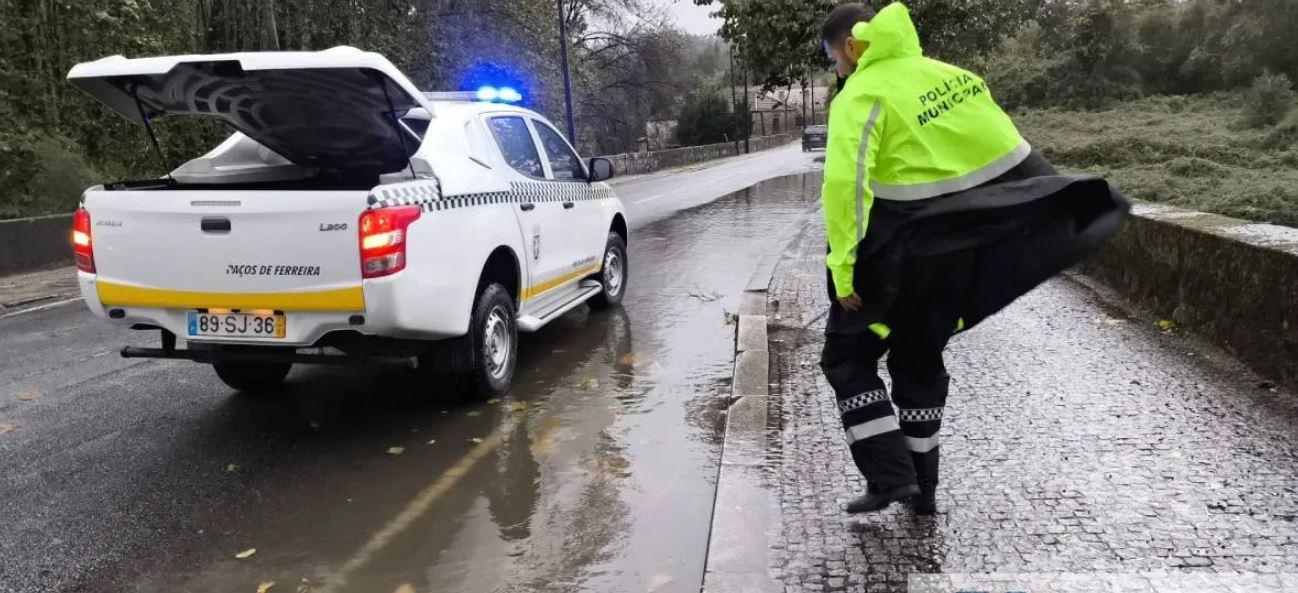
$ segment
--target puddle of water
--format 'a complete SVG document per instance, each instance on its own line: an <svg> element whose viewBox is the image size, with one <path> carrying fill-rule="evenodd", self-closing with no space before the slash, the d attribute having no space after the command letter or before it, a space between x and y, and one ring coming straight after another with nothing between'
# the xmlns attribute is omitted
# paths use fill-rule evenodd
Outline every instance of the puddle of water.
<svg viewBox="0 0 1298 593"><path fill-rule="evenodd" d="M244 418L257 406L322 428L286 435L274 424L262 426L275 450L261 451L257 475L214 494L212 515L186 519L213 530L160 562L138 566L135 590L255 590L258 582L277 581L275 590L389 592L409 586L415 591L698 591L710 522L724 408L731 371L734 327L727 323L757 262L780 251L816 205L819 176L798 176L772 180L639 229L631 239L631 285L622 310L593 313L582 308L524 340L516 388L508 398L489 404L438 400L442 387L410 377L316 369L295 375L294 396L278 403L231 401L229 415ZM257 555L234 560L232 552L256 546ZM405 447L400 456L383 453L392 446Z"/></svg>

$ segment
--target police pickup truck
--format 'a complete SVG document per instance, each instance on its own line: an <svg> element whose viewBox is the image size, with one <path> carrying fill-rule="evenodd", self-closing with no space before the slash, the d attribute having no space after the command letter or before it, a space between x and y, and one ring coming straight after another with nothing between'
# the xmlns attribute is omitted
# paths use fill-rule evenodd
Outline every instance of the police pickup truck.
<svg viewBox="0 0 1298 593"><path fill-rule="evenodd" d="M160 348L124 348L122 356L183 359L212 364L221 380L239 391L267 391L281 384L293 364L388 364L463 375L481 395L507 390L516 366L519 332L530 332L583 303L598 309L619 305L626 289L628 227L621 202L603 181L612 176L610 161L598 158L584 162L552 124L535 112L507 104L520 98L513 89L480 88L477 102L457 93L422 93L383 56L341 46L321 52L263 52L128 59L116 56L74 66L67 79L131 122L143 125L156 148L152 121L160 116L193 115L217 118L235 130L224 142L159 179L115 182L87 189L75 217L72 239L81 293L94 315L132 329L161 331Z"/></svg>

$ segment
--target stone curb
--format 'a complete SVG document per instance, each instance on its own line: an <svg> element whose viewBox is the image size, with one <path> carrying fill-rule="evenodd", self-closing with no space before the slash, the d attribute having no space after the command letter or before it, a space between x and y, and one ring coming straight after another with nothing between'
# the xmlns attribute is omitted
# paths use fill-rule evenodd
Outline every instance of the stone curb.
<svg viewBox="0 0 1298 593"><path fill-rule="evenodd" d="M732 404L728 409L702 589L705 593L764 593L782 591L781 585L769 576L769 541L779 529L778 497L768 480L767 427L769 384L769 357L766 307L767 293L780 253L760 262L743 295L736 330L734 375L731 394Z"/></svg>

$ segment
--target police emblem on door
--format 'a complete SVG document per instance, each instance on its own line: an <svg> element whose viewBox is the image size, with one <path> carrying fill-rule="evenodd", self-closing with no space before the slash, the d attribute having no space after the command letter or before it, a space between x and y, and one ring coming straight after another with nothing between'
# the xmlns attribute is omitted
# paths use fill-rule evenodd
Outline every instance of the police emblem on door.
<svg viewBox="0 0 1298 593"><path fill-rule="evenodd" d="M541 250L541 232L539 224L532 227L532 254L534 261L539 261Z"/></svg>

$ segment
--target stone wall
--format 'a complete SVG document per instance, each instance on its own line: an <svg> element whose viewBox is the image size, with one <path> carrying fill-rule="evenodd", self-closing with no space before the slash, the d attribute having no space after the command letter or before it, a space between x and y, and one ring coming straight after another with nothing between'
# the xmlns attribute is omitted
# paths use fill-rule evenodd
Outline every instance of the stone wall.
<svg viewBox="0 0 1298 593"><path fill-rule="evenodd" d="M0 221L0 276L73 264L70 237L72 226L72 215L66 214L4 221Z"/></svg>
<svg viewBox="0 0 1298 593"><path fill-rule="evenodd" d="M1177 326L1204 335L1271 379L1298 387L1298 229L1257 223L1157 204L1138 203L1125 227L1093 259L1082 266L1084 272L1100 280Z"/></svg>
<svg viewBox="0 0 1298 593"><path fill-rule="evenodd" d="M612 161L615 174L620 175L642 174L679 166L698 163L737 155L735 142L685 147L655 151L610 155L603 157ZM751 151L758 151L781 146L800 138L800 129L788 133L750 138L749 145ZM742 140L739 144L740 154L743 149Z"/></svg>

